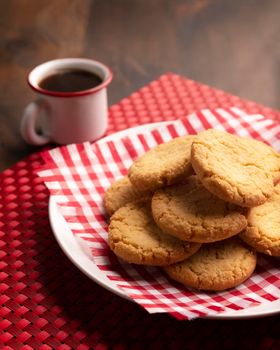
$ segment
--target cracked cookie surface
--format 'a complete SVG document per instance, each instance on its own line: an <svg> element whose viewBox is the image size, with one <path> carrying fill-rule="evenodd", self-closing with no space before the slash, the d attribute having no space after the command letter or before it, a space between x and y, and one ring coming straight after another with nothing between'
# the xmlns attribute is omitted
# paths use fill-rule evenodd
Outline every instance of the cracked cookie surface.
<svg viewBox="0 0 280 350"><path fill-rule="evenodd" d="M275 186L274 193L268 201L261 205L250 209L247 216L248 225L245 231L240 234L240 238L248 244L259 252L274 256L280 256L280 186L279 184Z"/></svg>
<svg viewBox="0 0 280 350"><path fill-rule="evenodd" d="M198 134L192 145L191 154L191 163L202 184L211 192L223 200L245 207L251 207L259 205L265 202L273 192L274 184L279 178L280 170L280 155L269 146L261 142L247 138L243 138L221 131L210 129Z"/></svg>
<svg viewBox="0 0 280 350"><path fill-rule="evenodd" d="M219 291L235 287L242 283L251 276L256 266L256 254L247 247L237 238L234 237L223 241L202 245L198 252L184 261L164 267L164 269L171 278L189 287L201 290Z"/></svg>
<svg viewBox="0 0 280 350"><path fill-rule="evenodd" d="M112 184L108 189L105 194L104 199L104 206L107 213L110 216L118 209L128 203L140 199L144 196L147 196L151 193L147 192L139 192L131 183L128 177L125 176Z"/></svg>
<svg viewBox="0 0 280 350"><path fill-rule="evenodd" d="M109 245L115 254L130 263L160 266L166 265L183 260L195 253L199 248L201 244L180 241L180 240L163 232L155 223L151 214L150 201L145 200L137 202L129 203L115 212L111 218L109 226L109 235L108 237Z"/></svg>
<svg viewBox="0 0 280 350"><path fill-rule="evenodd" d="M227 203L212 194L201 184L196 176L191 176L187 179L185 184L171 186L156 191L152 198L152 211L154 219L158 226L164 231L180 239L194 242L207 243L222 240L237 234L243 230L247 225L246 217L242 214L245 210L233 204Z"/></svg>
<svg viewBox="0 0 280 350"><path fill-rule="evenodd" d="M147 152L133 163L129 170L129 178L133 185L140 190L148 190L152 191L158 188L175 183L187 176L193 171L190 162L191 145L196 136L185 136L176 138L166 143L161 144Z"/></svg>

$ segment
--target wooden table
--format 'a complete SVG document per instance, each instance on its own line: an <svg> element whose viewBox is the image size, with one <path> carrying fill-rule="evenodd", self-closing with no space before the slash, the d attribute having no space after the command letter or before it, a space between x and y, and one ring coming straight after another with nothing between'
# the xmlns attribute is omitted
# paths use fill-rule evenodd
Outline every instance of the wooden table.
<svg viewBox="0 0 280 350"><path fill-rule="evenodd" d="M115 76L109 90L109 102L112 104L163 73L171 71L275 108L280 108L280 96L278 79L280 50L278 36L280 24L279 20L280 2L276 0L246 0L172 0L113 0L109 1L95 0L1 0L0 5L0 134L0 170L3 170L37 149L25 144L19 133L19 125L22 111L25 105L34 98L34 94L26 85L26 76L32 68L42 62L58 57L85 57L94 58L104 62L112 68Z"/></svg>

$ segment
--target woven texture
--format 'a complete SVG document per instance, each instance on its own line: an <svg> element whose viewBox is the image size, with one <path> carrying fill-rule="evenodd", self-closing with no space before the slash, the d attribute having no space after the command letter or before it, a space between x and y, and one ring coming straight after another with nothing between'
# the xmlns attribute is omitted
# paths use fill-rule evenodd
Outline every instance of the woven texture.
<svg viewBox="0 0 280 350"><path fill-rule="evenodd" d="M234 349L238 348L257 349L280 349L279 322L279 317L241 321L218 321L201 319L190 322L179 322L167 315L149 315L136 305L110 293L88 279L65 257L53 237L48 220L48 192L40 179L33 172L41 163L40 153L36 153L0 175L1 189L0 236L0 344L2 349L117 349L182 349L187 347L191 349ZM176 119L201 108L211 108L237 106L251 113L261 113L271 118L280 118L279 114L269 109L185 79L173 74L167 74L116 105L111 107L109 133L132 126L155 121Z"/></svg>
<svg viewBox="0 0 280 350"><path fill-rule="evenodd" d="M237 108L212 110L206 109L153 129L141 133L133 132L123 137L106 142L97 142L93 145L87 143L56 148L41 155L47 160L43 168L38 173L44 180L58 206L57 207L67 223L69 230L69 235L74 234L78 239L81 249L80 255L89 254L99 268L100 273L104 274L122 290L150 313L161 312L167 312L180 319L190 319L203 316L209 316L223 311L244 309L253 304L264 303L277 300L280 294L280 274L277 259L259 257L257 270L252 277L238 287L230 290L218 293L194 292L179 286L169 280L160 268L139 266L127 264L118 259L111 253L107 243L108 235L108 229L103 204L104 194L109 185L127 173L132 162L152 147L176 137L192 133L197 133L210 127L235 133L241 136L254 137L271 144L276 150L280 150L280 126L278 122L261 115L249 115Z"/></svg>

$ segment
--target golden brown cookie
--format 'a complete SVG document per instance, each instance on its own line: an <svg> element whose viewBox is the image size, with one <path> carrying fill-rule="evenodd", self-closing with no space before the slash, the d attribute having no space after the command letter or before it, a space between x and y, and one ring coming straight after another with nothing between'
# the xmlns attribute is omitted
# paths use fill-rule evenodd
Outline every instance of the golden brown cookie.
<svg viewBox="0 0 280 350"><path fill-rule="evenodd" d="M274 193L268 201L261 205L253 208L250 208L247 219L248 221L248 225L245 231L240 234L240 238L248 244L259 252L274 256L280 256L280 185L275 185Z"/></svg>
<svg viewBox="0 0 280 350"><path fill-rule="evenodd" d="M185 184L175 185L161 189L156 191L152 198L152 211L154 219L158 226L164 231L180 239L194 242L207 243L222 240L237 234L243 230L247 225L246 217L243 215L244 209L232 204L226 202L213 195L201 184L196 176L191 176Z"/></svg>
<svg viewBox="0 0 280 350"><path fill-rule="evenodd" d="M112 184L106 192L104 198L104 206L107 213L110 216L118 209L128 203L142 198L146 196L150 195L150 193L146 191L147 192L140 192L132 185L127 176L125 176Z"/></svg>
<svg viewBox="0 0 280 350"><path fill-rule="evenodd" d="M247 138L243 138L221 131L210 129L198 134L192 145L191 156L191 163L202 184L211 192L223 200L245 207L251 207L259 205L263 203L269 198L273 191L275 181L279 178L280 160L280 155L269 146L261 142Z"/></svg>
<svg viewBox="0 0 280 350"><path fill-rule="evenodd" d="M219 291L235 287L242 283L251 276L256 266L256 254L243 244L240 240L235 237L223 241L202 245L198 252L189 258L181 262L164 267L164 269L172 279L185 285L185 286L201 290Z"/></svg>
<svg viewBox="0 0 280 350"><path fill-rule="evenodd" d="M200 244L181 241L161 231L154 222L151 212L150 205L150 201L140 201L127 204L116 211L111 218L109 228L109 246L116 255L131 263L158 266L162 266L186 259L189 256L195 253L199 249Z"/></svg>
<svg viewBox="0 0 280 350"><path fill-rule="evenodd" d="M129 170L129 178L133 185L140 190L148 190L152 191L158 188L175 183L181 180L192 172L190 161L190 157L191 145L195 137L193 136L182 137L176 138L166 143L160 145L150 150L134 162Z"/></svg>

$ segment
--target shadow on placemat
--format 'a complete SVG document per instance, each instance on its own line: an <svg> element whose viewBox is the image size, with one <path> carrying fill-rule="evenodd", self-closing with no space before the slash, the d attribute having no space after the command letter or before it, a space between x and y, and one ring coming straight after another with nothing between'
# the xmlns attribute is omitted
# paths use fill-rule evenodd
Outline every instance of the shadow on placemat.
<svg viewBox="0 0 280 350"><path fill-rule="evenodd" d="M198 319L191 321L178 321L166 314L156 314L150 315L135 304L119 297L102 288L82 274L67 258L60 249L50 231L49 226L46 219L46 224L39 234L34 236L38 253L34 259L38 262L37 269L39 273L37 280L42 286L40 292L45 297L40 302L50 313L49 318L46 314L46 319L51 322L51 328L48 332L58 333L62 331L66 333L65 343L71 345L86 344L91 347L100 344L111 346L119 344L121 348L149 348L153 349L166 348L183 349L188 344L189 349L235 349L241 346L245 346L249 349L256 349L262 345L266 348L278 344L280 323L278 317L272 317L260 319L230 321ZM61 321L56 322L54 315ZM38 224L38 231L43 227ZM47 208L43 209L47 215Z"/></svg>

